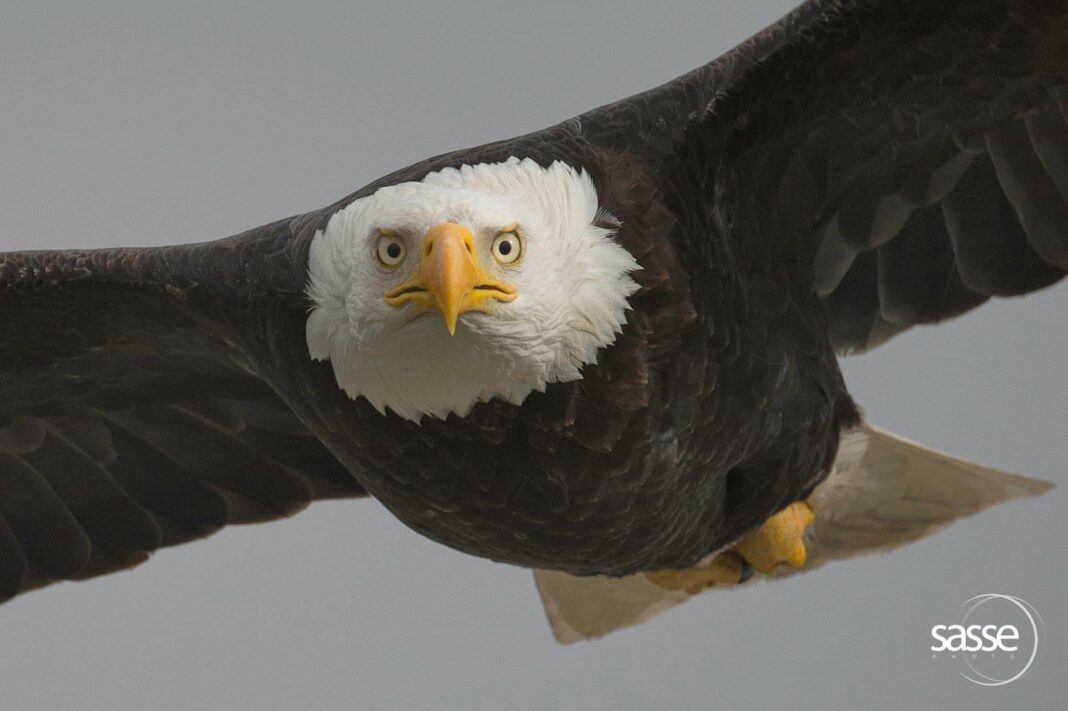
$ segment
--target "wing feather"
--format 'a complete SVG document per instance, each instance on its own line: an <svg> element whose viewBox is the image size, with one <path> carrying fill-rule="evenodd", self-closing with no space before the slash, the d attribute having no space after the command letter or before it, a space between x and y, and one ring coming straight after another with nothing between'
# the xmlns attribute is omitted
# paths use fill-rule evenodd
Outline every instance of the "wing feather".
<svg viewBox="0 0 1068 711"><path fill-rule="evenodd" d="M1068 265L1068 4L1052 0L812 0L722 57L656 89L589 113L582 123L587 134L630 154L643 155L652 169L683 177L684 188L669 197L680 203L698 201L746 261L759 265L787 253L812 266L813 287L826 304L834 346L841 352L864 351L916 324L932 323L961 314L993 296L1024 294L1062 279ZM693 239L708 239L707 228L694 224Z"/></svg>
<svg viewBox="0 0 1068 711"><path fill-rule="evenodd" d="M207 536L230 524L270 520L295 513L317 498L366 495L358 483L250 365L257 360L245 345L250 327L268 328L265 301L287 292L302 305L302 278L280 271L277 225L226 242L151 250L0 254L0 600L53 581L82 579L137 565L159 548ZM255 273L264 264L284 276L285 283Z"/></svg>

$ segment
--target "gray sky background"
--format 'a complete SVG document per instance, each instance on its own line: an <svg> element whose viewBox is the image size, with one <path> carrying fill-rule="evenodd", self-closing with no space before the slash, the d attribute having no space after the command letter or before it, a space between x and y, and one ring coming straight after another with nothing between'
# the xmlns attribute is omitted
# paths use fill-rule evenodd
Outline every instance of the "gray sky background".
<svg viewBox="0 0 1068 711"><path fill-rule="evenodd" d="M0 607L0 709L171 709L772 708L1061 709L1068 686L1068 582L1066 567L1068 288L1062 285L1032 297L996 303L952 324L912 332L845 366L848 383L873 422L921 442L993 466L1061 483L1042 499L1004 505L894 554L841 563L779 584L703 596L637 629L565 649L552 642L529 572L462 555L416 536L372 501L324 503L282 523L227 530L207 541L165 551L132 573L38 591ZM174 243L215 238L329 203L381 174L426 156L532 130L660 83L716 56L786 12L793 0L649 2L307 2L61 3L4 1L0 9L0 250ZM1044 617L1048 642L1029 677L1001 690L975 687L929 655L931 625L957 622L962 601L987 591L1014 594L1031 602Z"/></svg>

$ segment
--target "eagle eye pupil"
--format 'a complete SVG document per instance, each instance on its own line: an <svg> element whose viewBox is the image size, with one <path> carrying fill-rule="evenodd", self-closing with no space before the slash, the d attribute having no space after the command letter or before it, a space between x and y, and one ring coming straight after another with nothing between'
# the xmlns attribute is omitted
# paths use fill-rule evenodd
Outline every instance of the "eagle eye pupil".
<svg viewBox="0 0 1068 711"><path fill-rule="evenodd" d="M401 248L399 244L394 242L388 245L386 250L388 257L395 259L399 257L401 253Z"/></svg>
<svg viewBox="0 0 1068 711"><path fill-rule="evenodd" d="M502 255L507 256L512 250L512 246L511 242L503 239L499 245L499 251Z"/></svg>

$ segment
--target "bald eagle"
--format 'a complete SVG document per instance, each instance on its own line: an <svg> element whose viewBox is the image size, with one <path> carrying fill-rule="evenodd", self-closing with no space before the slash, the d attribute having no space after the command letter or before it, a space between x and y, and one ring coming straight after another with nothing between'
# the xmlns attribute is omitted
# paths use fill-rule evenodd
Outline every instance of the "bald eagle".
<svg viewBox="0 0 1068 711"><path fill-rule="evenodd" d="M16 252L0 257L0 600L56 581L83 579L135 566L159 548L206 536L226 525L291 516L315 499L372 496L415 531L464 552L534 569L558 637L593 635L644 616L663 602L646 599L609 622L590 621L588 611L609 609L612 585L631 583L670 597L903 543L1000 500L1042 492L1047 484L977 467L924 449L864 424L840 374L837 355L865 351L912 327L959 316L994 296L1019 295L1052 285L1068 272L1068 5L1038 0L813 0L725 55L661 86L524 136L437 156L389 174L331 205L212 242L160 248Z"/></svg>

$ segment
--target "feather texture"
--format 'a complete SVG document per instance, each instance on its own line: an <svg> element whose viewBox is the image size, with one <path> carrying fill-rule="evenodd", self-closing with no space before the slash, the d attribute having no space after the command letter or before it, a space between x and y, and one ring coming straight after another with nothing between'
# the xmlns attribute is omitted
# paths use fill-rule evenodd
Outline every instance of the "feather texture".
<svg viewBox="0 0 1068 711"><path fill-rule="evenodd" d="M0 599L55 581L82 579L140 564L156 549L209 535L227 524L269 520L294 513L319 496L361 496L364 490L291 412L268 385L242 367L238 333L211 317L213 298L186 281L196 269L164 276L159 251L84 253L26 253L0 256L0 391L4 395L0 410ZM194 248L166 255L180 269L197 263ZM234 254L220 245L204 249L213 256Z"/></svg>

